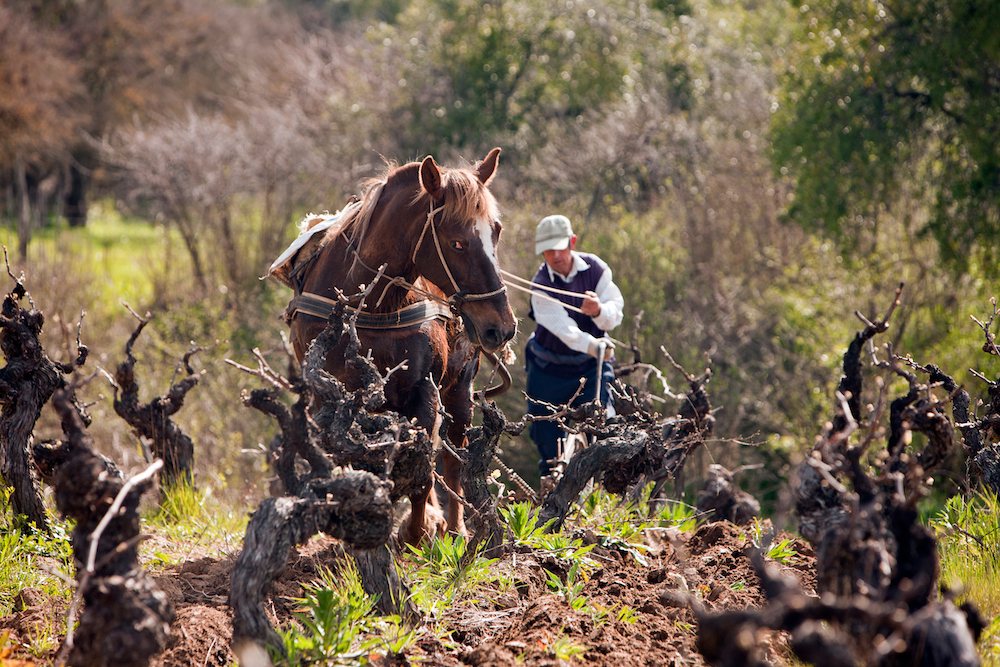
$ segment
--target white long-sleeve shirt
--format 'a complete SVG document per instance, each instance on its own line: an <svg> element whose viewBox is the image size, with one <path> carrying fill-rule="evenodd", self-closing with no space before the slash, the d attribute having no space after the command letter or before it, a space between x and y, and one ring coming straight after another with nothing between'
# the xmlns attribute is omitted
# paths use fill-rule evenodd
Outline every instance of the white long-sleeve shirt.
<svg viewBox="0 0 1000 667"><path fill-rule="evenodd" d="M532 308L536 322L554 334L566 345L577 352L590 353L598 339L578 327L561 303L538 297L536 291L531 298ZM611 270L600 258L596 258L603 266L604 272L594 291L601 303L600 314L592 318L595 324L604 331L610 331L617 327L623 320L624 299L618 287L614 284ZM545 268L557 288L562 283L568 284L581 271L590 270L589 265L573 250L573 265L568 275L564 276L554 271L546 264Z"/></svg>

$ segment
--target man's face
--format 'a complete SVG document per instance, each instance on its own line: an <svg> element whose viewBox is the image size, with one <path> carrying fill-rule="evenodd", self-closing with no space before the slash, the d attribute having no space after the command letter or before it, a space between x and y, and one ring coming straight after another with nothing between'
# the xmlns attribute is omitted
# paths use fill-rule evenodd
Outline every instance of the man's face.
<svg viewBox="0 0 1000 667"><path fill-rule="evenodd" d="M568 247L561 250L547 250L543 252L544 259L548 266L554 271L563 276L568 275L571 270L573 264L572 251L575 247L577 236L570 237L570 242Z"/></svg>

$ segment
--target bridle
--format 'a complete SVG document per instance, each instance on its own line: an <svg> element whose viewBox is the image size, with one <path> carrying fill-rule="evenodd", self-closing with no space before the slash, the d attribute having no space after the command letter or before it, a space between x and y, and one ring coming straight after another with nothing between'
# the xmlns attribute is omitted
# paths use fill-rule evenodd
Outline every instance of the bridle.
<svg viewBox="0 0 1000 667"><path fill-rule="evenodd" d="M390 287L395 286L402 287L423 297L422 301L388 313L360 313L356 326L372 329L396 328L420 323L434 319L446 320L460 315L463 303L488 300L506 292L507 288L502 279L500 288L489 292L466 294L460 288L443 253L436 229L435 216L444 209L444 204L435 208L432 201L421 232L413 251L411 261L415 264L418 253L429 228L437 255L454 290L452 296L443 298L408 281L401 276L386 278L387 282L375 304L376 309L382 303ZM328 318L333 308L334 301L312 293L302 292L290 303L288 316L297 311L320 317ZM353 239L347 246L361 266L378 276L382 275L380 270L370 266L362 259ZM426 301L436 302L431 304Z"/></svg>
<svg viewBox="0 0 1000 667"><path fill-rule="evenodd" d="M434 216L444 208L444 204L433 209L433 201L423 228L415 246L411 260L415 265L417 254L429 227L438 257L453 287L455 292L447 301L452 308L460 309L463 302L486 300L506 292L507 288L502 279L500 288L490 292L475 294L463 294L457 283L443 254L434 221Z"/></svg>

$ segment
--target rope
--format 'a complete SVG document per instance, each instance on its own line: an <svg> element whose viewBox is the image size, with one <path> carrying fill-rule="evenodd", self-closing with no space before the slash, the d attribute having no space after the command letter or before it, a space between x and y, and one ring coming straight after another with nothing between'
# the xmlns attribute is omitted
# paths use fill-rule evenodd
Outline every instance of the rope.
<svg viewBox="0 0 1000 667"><path fill-rule="evenodd" d="M532 290L526 290L521 287L522 291L530 292L537 288L548 291L553 293L576 297L580 297L580 293L560 289L552 287L521 278L521 277L501 269L500 272L504 277L509 278L515 281L523 284L532 286ZM570 305L566 307L572 308ZM515 287L509 283L510 286ZM583 312L578 310L577 312Z"/></svg>
<svg viewBox="0 0 1000 667"><path fill-rule="evenodd" d="M535 291L512 282L505 282L508 286L514 289L529 294L532 298L537 297L541 299L557 303L569 310L583 314L586 314L579 308L561 301L554 297L541 293ZM578 293L571 293L567 292L565 293L578 297L582 296ZM535 283L529 283L535 286L544 288L546 287ZM505 274L508 272L500 271Z"/></svg>
<svg viewBox="0 0 1000 667"><path fill-rule="evenodd" d="M431 208L425 221L425 224L415 246L411 260L415 264L419 248L421 245L428 227L432 225L433 217L439 211L443 210L444 206L443 204L436 208Z"/></svg>
<svg viewBox="0 0 1000 667"><path fill-rule="evenodd" d="M560 294L576 297L581 297L579 293L567 291L533 282L501 269L500 272L504 277L512 280L505 280L506 285L512 288L528 294L533 298L538 298L560 304L566 309L586 315L581 309L566 303L554 297L538 292L533 288L537 288ZM616 339L605 333L606 338L616 345L626 349L631 346ZM532 286L532 288L525 288L517 282Z"/></svg>
<svg viewBox="0 0 1000 667"><path fill-rule="evenodd" d="M430 226L435 247L439 258L454 289L456 294L461 291L457 283L454 278L449 266L447 262L445 261L436 230L436 226L433 222L432 218L433 211L427 216L430 222ZM415 247L414 258L416 257L416 253L419 245Z"/></svg>

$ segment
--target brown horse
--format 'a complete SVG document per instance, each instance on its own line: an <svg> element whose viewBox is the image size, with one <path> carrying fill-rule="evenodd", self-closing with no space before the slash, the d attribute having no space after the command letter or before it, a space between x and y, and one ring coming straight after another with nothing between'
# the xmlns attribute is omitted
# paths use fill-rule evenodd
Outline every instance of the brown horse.
<svg viewBox="0 0 1000 667"><path fill-rule="evenodd" d="M481 350L494 353L516 334L516 323L499 270L497 250L501 229L497 204L487 186L494 173L500 149L496 148L472 169L441 169L432 158L388 170L383 179L370 182L362 200L348 207L314 247L312 257L296 263L287 281L297 294L289 309L292 344L300 363L311 341L325 328L327 309L315 305L335 301L338 292L354 296L378 277L377 268L386 266L365 302L356 324L363 351L369 348L377 368L390 369L405 361L407 367L392 374L385 389L386 409L414 419L434 437L438 415L438 399L453 420L446 433L453 446L464 447L472 413L472 382L479 368ZM411 520L400 529L402 539L413 544L441 528L424 514L434 486L429 479L425 492L411 498ZM358 379L344 363L345 338L328 356L326 368L351 390L358 389ZM445 450L443 456L446 484L460 494L461 464ZM459 503L449 502L448 530L464 531ZM304 230L317 221L305 220Z"/></svg>

